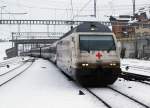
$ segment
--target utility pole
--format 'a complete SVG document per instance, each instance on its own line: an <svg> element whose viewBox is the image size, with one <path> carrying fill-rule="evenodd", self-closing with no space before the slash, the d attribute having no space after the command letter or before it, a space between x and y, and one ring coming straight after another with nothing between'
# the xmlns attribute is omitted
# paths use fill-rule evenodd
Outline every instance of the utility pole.
<svg viewBox="0 0 150 108"><path fill-rule="evenodd" d="M132 0L133 4L133 18L135 14L135 0Z"/></svg>
<svg viewBox="0 0 150 108"><path fill-rule="evenodd" d="M94 16L96 19L96 0L94 0Z"/></svg>
<svg viewBox="0 0 150 108"><path fill-rule="evenodd" d="M138 37L136 35L135 30L135 26L134 28L134 32L135 44L135 58L138 58ZM135 0L132 0L133 6L133 21L135 17Z"/></svg>
<svg viewBox="0 0 150 108"><path fill-rule="evenodd" d="M2 12L3 8L7 7L6 6L2 6L0 7L1 11L1 21L2 19Z"/></svg>

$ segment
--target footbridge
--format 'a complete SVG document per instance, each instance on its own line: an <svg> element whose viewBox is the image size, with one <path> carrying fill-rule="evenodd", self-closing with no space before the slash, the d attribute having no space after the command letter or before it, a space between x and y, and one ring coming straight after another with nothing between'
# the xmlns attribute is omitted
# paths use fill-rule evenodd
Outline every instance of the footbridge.
<svg viewBox="0 0 150 108"><path fill-rule="evenodd" d="M19 53L20 52L24 52L30 50L31 48L45 46L43 45L51 44L58 40L59 40L59 38L65 33L59 32L12 32L12 40L10 40L12 43L13 49L16 51L14 52L17 56ZM21 44L21 51L20 49L19 45L20 46Z"/></svg>

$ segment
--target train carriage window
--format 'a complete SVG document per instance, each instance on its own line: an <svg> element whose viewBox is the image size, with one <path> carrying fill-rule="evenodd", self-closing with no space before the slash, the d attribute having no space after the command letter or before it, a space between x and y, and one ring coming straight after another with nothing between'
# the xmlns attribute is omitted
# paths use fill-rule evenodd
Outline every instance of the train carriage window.
<svg viewBox="0 0 150 108"><path fill-rule="evenodd" d="M93 50L93 51L98 50L114 50L116 49L113 37L112 35L80 35L80 50L84 51L88 51Z"/></svg>

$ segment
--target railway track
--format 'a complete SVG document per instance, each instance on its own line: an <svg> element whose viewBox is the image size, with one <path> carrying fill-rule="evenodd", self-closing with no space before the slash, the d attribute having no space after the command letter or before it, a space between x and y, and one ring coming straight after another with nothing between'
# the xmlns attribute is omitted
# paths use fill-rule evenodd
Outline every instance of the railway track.
<svg viewBox="0 0 150 108"><path fill-rule="evenodd" d="M150 108L150 106L147 105L141 102L136 99L131 97L132 96L128 96L128 95L121 92L111 87L108 87L104 88L96 88L100 90L92 90L95 88L85 88L87 91L99 100L108 108L119 108L121 107L130 108L134 107L133 108L137 107L136 108L138 107L139 108ZM101 90L102 89L104 90ZM109 91L110 90L112 91Z"/></svg>
<svg viewBox="0 0 150 108"><path fill-rule="evenodd" d="M110 104L105 101L100 97L90 90L89 88L83 87L86 91L87 91L93 96L101 102L108 108L112 108L111 105L108 105ZM74 79L73 79L62 71L60 70L65 77L66 77L68 81L72 81L75 85L76 83ZM80 89L79 91L81 91ZM83 94L84 94L84 93L83 92Z"/></svg>
<svg viewBox="0 0 150 108"><path fill-rule="evenodd" d="M150 81L150 76L142 75L132 73L128 72L122 72L122 74L118 77L125 79L125 80L138 81Z"/></svg>
<svg viewBox="0 0 150 108"><path fill-rule="evenodd" d="M20 75L24 72L29 68L31 67L34 61L34 59L29 59L25 61L25 63L19 66L14 69L11 70L3 74L1 74L0 79L0 87L6 84Z"/></svg>
<svg viewBox="0 0 150 108"><path fill-rule="evenodd" d="M24 63L26 62L23 63L20 65L4 73L2 73L1 72L0 77L5 75L21 67L26 64Z"/></svg>
<svg viewBox="0 0 150 108"><path fill-rule="evenodd" d="M150 87L150 82L141 81L137 81L146 85L149 85Z"/></svg>
<svg viewBox="0 0 150 108"><path fill-rule="evenodd" d="M150 108L150 106L147 105L142 102L141 102L135 98L133 98L133 97L126 94L120 91L109 86L108 87L100 88L96 88L97 89L96 93L93 89L95 89L95 88L91 88L83 87L83 89L84 93L82 94L89 94L96 98L99 101L104 104L105 107L110 108L121 108L119 107L128 108L136 108L134 107L138 108L136 107L141 108ZM62 72L67 78L68 80L74 82L72 83L77 83L74 80L64 73ZM112 99L112 102L110 102L110 98L109 97L113 98ZM126 107L121 106L123 105ZM107 95L109 96L106 96ZM121 103L123 104L120 104Z"/></svg>
<svg viewBox="0 0 150 108"><path fill-rule="evenodd" d="M102 88L103 87L99 88L96 88L97 90L96 91L94 90L95 88L90 88L85 87L81 86L82 88L82 90L79 90L79 95L81 91L84 92L80 94L83 94L90 95L97 99L98 99L99 102L103 103L105 107L110 108L150 108L150 105L145 104L142 100L138 100L138 98L134 97L133 96L126 93L124 93L110 86L109 86ZM77 84L71 77L67 75L63 72L60 70L66 77L69 80L67 81L71 81L75 84ZM113 102L110 102L111 101Z"/></svg>
<svg viewBox="0 0 150 108"><path fill-rule="evenodd" d="M108 108L121 108L119 107L126 108L133 108L131 107L136 108L134 107L138 108L136 107L141 108L150 108L150 106L147 105L142 102L138 101L137 99L133 98L130 96L128 96L128 95L121 92L113 88L108 86L109 87L103 88L85 88L87 91L99 100ZM96 89L98 90L95 90Z"/></svg>
<svg viewBox="0 0 150 108"><path fill-rule="evenodd" d="M95 97L101 102L108 108L112 108L112 106L107 102L100 97L96 94L93 92L91 92L93 91L88 88L85 88L87 91Z"/></svg>
<svg viewBox="0 0 150 108"><path fill-rule="evenodd" d="M15 57L16 58L11 58L5 61L1 62L0 63L0 67L6 67L4 66L14 64L25 61L30 58Z"/></svg>
<svg viewBox="0 0 150 108"><path fill-rule="evenodd" d="M108 88L124 96L137 103L140 104L140 105L145 107L146 108L150 108L150 106L147 105L142 102L141 102L134 98L130 96L129 96L126 94L122 92L121 92L118 90L108 86Z"/></svg>

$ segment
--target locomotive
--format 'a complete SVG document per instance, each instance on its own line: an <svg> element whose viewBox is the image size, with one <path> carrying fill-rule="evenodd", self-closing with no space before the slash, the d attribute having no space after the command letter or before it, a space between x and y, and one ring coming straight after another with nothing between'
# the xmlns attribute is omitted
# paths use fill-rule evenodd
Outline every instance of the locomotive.
<svg viewBox="0 0 150 108"><path fill-rule="evenodd" d="M85 22L81 24L74 28L73 28L65 34L57 41L51 45L44 47L35 49L30 51L33 57L34 56L38 56L49 59L50 60L56 64L63 72L72 78L79 83L83 85L106 85L113 84L116 80L121 72L120 65L120 56L116 38L114 34L109 28L109 27L102 24L98 22Z"/></svg>

